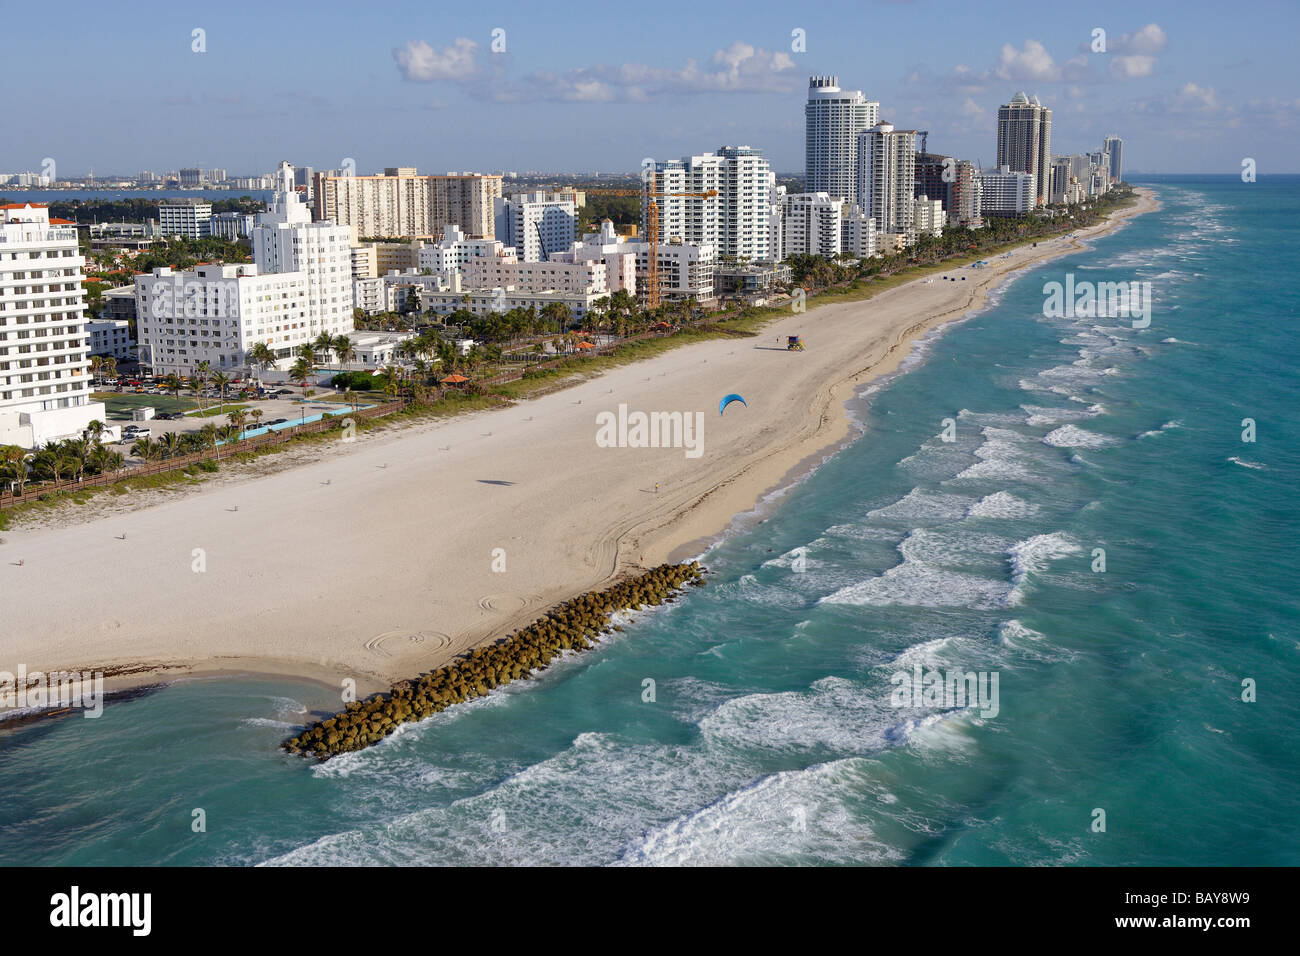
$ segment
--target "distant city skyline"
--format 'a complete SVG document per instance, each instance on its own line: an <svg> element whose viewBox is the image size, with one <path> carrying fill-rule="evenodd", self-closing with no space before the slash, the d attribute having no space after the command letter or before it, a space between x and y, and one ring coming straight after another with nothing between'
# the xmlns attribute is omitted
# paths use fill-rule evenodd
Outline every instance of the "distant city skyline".
<svg viewBox="0 0 1300 956"><path fill-rule="evenodd" d="M352 5L320 4L303 16L272 24L263 5L239 2L191 11L147 1L121 19L83 2L66 4L57 20L18 8L7 17L9 32L25 41L6 50L9 75L33 78L28 93L11 98L0 148L0 172L38 171L52 158L60 178L214 166L240 177L270 172L281 159L329 170L352 158L359 173L405 164L427 171L635 172L644 158L673 159L730 144L760 147L779 174L804 170L804 106L809 75L833 74L880 105L880 120L929 132L930 150L994 165L997 109L1021 89L1053 109L1053 152L1095 151L1111 133L1124 138L1126 172L1234 172L1250 156L1262 174L1300 171L1300 88L1288 49L1300 11L1267 3L1251 17L1233 19L1217 5L1097 3L1075 11L1034 4L842 3L775 9L756 19L748 6L725 1L702 7L671 2L628 11L616 30L599 18L560 18L540 7L506 1L484 12L395 0L372 18ZM660 23L690 23L666 42Z"/></svg>

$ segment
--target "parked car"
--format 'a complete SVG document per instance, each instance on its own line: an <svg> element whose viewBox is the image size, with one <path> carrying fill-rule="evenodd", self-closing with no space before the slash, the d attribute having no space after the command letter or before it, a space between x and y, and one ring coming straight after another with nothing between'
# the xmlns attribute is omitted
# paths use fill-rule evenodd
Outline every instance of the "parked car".
<svg viewBox="0 0 1300 956"><path fill-rule="evenodd" d="M131 426L127 426L123 431L124 440L130 440L132 441L150 437L151 433L150 429L141 427Z"/></svg>
<svg viewBox="0 0 1300 956"><path fill-rule="evenodd" d="M288 419L284 418L278 418L266 423L267 427L271 426L286 423Z"/></svg>

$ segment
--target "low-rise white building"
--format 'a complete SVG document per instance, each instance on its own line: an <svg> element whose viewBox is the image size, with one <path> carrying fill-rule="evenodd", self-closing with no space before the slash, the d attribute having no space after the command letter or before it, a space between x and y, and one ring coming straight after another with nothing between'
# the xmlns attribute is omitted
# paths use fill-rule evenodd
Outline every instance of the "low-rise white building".
<svg viewBox="0 0 1300 956"><path fill-rule="evenodd" d="M841 250L858 258L866 258L876 255L878 251L876 224L874 218L864 213L858 205L852 204L843 216L841 224Z"/></svg>
<svg viewBox="0 0 1300 956"><path fill-rule="evenodd" d="M163 236L178 236L190 239L206 238L211 235L212 208L210 203L199 200L170 200L161 204L159 208L159 227Z"/></svg>
<svg viewBox="0 0 1300 956"><path fill-rule="evenodd" d="M210 221L210 232L213 237L233 242L251 236L255 223L255 216L251 214L244 214L236 212L224 212L213 215Z"/></svg>
<svg viewBox="0 0 1300 956"><path fill-rule="evenodd" d="M131 338L129 324L126 320L99 319L88 321L86 326L91 338L91 355L110 356L116 359L127 359L131 358L135 343Z"/></svg>
<svg viewBox="0 0 1300 956"><path fill-rule="evenodd" d="M472 262L482 259L517 259L516 251L497 239L467 238L461 227L450 225L445 228L443 238L435 242L425 243L419 247L415 267L422 271L427 270L433 273L449 274L462 269Z"/></svg>
<svg viewBox="0 0 1300 956"><path fill-rule="evenodd" d="M637 251L641 244L627 241L617 235L611 220L602 220L600 232L586 234L566 251L552 254L552 262L599 263L605 269L605 288L611 293L625 289L631 296L636 294Z"/></svg>
<svg viewBox="0 0 1300 956"><path fill-rule="evenodd" d="M658 273L659 297L661 302L687 300L707 302L715 298L713 278L715 263L715 248L711 243L697 244L677 242L667 242L658 245ZM628 244L636 249L637 288L649 288L650 243L646 242Z"/></svg>
<svg viewBox="0 0 1300 956"><path fill-rule="evenodd" d="M914 226L917 236L931 235L937 237L941 235L946 225L946 217L941 199L932 199L924 195L915 199Z"/></svg>
<svg viewBox="0 0 1300 956"><path fill-rule="evenodd" d="M310 313L308 276L300 272L261 274L255 265L207 265L190 272L176 272L167 267L154 269L150 275L137 276L136 287L140 363L158 375L189 374L204 360L214 372L247 368L246 352L256 343L268 343L280 366L286 365L299 347L314 340L319 333L309 320Z"/></svg>

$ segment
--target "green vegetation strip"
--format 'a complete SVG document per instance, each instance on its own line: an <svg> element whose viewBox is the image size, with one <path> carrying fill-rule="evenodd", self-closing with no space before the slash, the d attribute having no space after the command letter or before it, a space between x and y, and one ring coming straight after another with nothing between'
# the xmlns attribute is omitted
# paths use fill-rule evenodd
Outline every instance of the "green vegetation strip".
<svg viewBox="0 0 1300 956"><path fill-rule="evenodd" d="M566 650L583 651L593 646L598 636L622 629L609 623L614 612L675 601L674 594L688 585L703 586L704 573L697 561L688 564L662 565L599 592L588 592L563 603L532 624L493 645L477 649L436 670L418 678L397 683L389 693L377 695L364 702L351 701L342 712L311 725L282 744L287 751L324 760L342 753L360 750L389 736L403 723L422 720L457 703L488 694L494 687L527 677L533 671L543 669Z"/></svg>

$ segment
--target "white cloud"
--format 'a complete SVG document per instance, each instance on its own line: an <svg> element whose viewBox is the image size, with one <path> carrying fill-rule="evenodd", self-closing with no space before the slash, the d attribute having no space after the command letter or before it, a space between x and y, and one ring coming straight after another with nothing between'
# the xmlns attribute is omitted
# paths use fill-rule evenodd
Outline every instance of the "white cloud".
<svg viewBox="0 0 1300 956"><path fill-rule="evenodd" d="M463 37L456 40L450 45L437 50L422 40L411 40L403 47L394 48L392 52L400 73L408 80L414 82L431 82L439 80L463 81L474 76L478 70L477 55L478 43Z"/></svg>
<svg viewBox="0 0 1300 956"><path fill-rule="evenodd" d="M994 68L993 73L999 79L1010 82L1019 81L1029 81L1046 82L1060 80L1060 69L1041 42L1027 38L1022 49L1018 50L1010 43L1003 45L998 66Z"/></svg>
<svg viewBox="0 0 1300 956"><path fill-rule="evenodd" d="M1111 56L1108 67L1110 74L1113 78L1120 80L1131 79L1149 76L1153 73L1156 62L1156 57L1148 55L1124 55L1119 54Z"/></svg>
<svg viewBox="0 0 1300 956"><path fill-rule="evenodd" d="M437 50L423 41L412 41L392 51L400 73L408 80L419 82L447 81L479 83L490 98L503 102L550 100L585 102L643 102L661 94L777 92L788 92L796 89L798 76L793 58L788 53L768 51L740 41L715 51L705 67L692 58L676 69L641 64L579 66L560 73L547 70L537 70L516 82L507 81L502 70L494 70L495 76L484 81L480 75L477 43L460 37L449 46Z"/></svg>
<svg viewBox="0 0 1300 956"><path fill-rule="evenodd" d="M1163 52L1167 45L1167 36L1161 27L1154 22L1148 24L1131 34L1125 34L1110 44L1111 51L1130 54L1151 55Z"/></svg>

